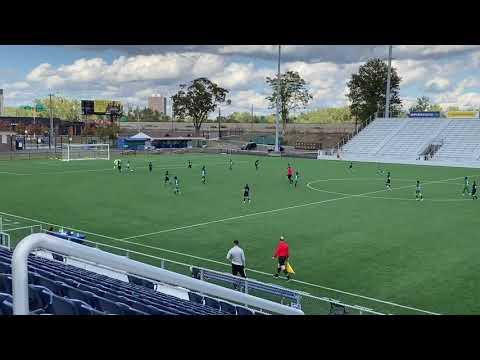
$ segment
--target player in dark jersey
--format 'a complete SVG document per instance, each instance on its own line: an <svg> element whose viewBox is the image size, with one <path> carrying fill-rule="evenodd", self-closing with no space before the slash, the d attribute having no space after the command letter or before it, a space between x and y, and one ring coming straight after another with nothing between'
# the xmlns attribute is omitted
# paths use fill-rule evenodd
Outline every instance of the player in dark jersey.
<svg viewBox="0 0 480 360"><path fill-rule="evenodd" d="M258 158L255 162L255 167L258 172L259 164L260 160L259 162Z"/></svg>
<svg viewBox="0 0 480 360"><path fill-rule="evenodd" d="M477 185L475 180L472 185L472 189L471 194L473 200L478 199L477 194Z"/></svg>
<svg viewBox="0 0 480 360"><path fill-rule="evenodd" d="M244 196L243 203L246 203L247 199L249 203L251 202L250 193L250 188L248 184L246 184L244 188Z"/></svg>
<svg viewBox="0 0 480 360"><path fill-rule="evenodd" d="M468 177L466 177L465 176L464 181L463 196L465 196L465 194L469 194L470 192L469 188L469 184Z"/></svg>
<svg viewBox="0 0 480 360"><path fill-rule="evenodd" d="M421 181L417 180L416 187L416 192L415 190L416 196L416 200L418 201L420 201L418 200L423 201L423 195L421 189L420 182Z"/></svg>
<svg viewBox="0 0 480 360"><path fill-rule="evenodd" d="M121 164L121 160L118 160L117 165L117 166L119 173L121 173L122 165Z"/></svg>
<svg viewBox="0 0 480 360"><path fill-rule="evenodd" d="M202 179L202 183L205 184L206 182L206 170L205 166L203 166L201 172Z"/></svg>
<svg viewBox="0 0 480 360"><path fill-rule="evenodd" d="M188 168L190 168L191 170L192 166L191 162L189 159L188 162Z"/></svg>
<svg viewBox="0 0 480 360"><path fill-rule="evenodd" d="M353 162L350 162L349 167L348 165L348 170L351 172L353 169Z"/></svg>
<svg viewBox="0 0 480 360"><path fill-rule="evenodd" d="M389 191L391 191L391 176L389 171L387 174L386 185L386 189Z"/></svg>
<svg viewBox="0 0 480 360"><path fill-rule="evenodd" d="M171 183L170 180L168 169L165 174L164 185L167 185L167 183Z"/></svg>
<svg viewBox="0 0 480 360"><path fill-rule="evenodd" d="M150 174L151 173L153 169L153 165L151 161L150 160L148 165L149 169Z"/></svg>

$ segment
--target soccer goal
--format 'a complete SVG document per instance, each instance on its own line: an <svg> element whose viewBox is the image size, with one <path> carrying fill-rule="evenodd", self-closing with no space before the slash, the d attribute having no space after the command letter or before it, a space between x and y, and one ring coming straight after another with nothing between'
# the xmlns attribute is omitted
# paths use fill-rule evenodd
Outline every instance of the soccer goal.
<svg viewBox="0 0 480 360"><path fill-rule="evenodd" d="M110 153L109 144L65 144L62 148L62 161L83 160L110 160Z"/></svg>

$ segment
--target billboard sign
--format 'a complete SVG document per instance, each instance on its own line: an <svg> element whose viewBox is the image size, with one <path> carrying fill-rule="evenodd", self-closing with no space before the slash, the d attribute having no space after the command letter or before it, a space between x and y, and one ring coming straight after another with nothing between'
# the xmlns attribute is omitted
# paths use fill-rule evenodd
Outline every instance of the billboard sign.
<svg viewBox="0 0 480 360"><path fill-rule="evenodd" d="M82 100L81 103L81 110L83 115L90 115L94 114L94 102L90 100Z"/></svg>
<svg viewBox="0 0 480 360"><path fill-rule="evenodd" d="M438 111L435 111L431 112L410 112L408 115L408 117L413 118L440 118L440 112Z"/></svg>
<svg viewBox="0 0 480 360"><path fill-rule="evenodd" d="M448 112L447 113L447 117L450 118L477 118L478 116L476 111L450 111Z"/></svg>
<svg viewBox="0 0 480 360"><path fill-rule="evenodd" d="M93 115L91 114L99 115L105 115L109 113L112 106L117 106L121 108L121 103L117 101L109 100L81 100L82 115Z"/></svg>

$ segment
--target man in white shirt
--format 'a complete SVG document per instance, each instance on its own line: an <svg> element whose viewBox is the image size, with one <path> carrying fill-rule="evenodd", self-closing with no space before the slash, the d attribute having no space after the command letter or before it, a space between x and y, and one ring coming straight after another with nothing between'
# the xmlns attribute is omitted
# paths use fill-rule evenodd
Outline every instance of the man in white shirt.
<svg viewBox="0 0 480 360"><path fill-rule="evenodd" d="M240 276L244 278L246 277L245 272L245 257L243 249L239 247L239 243L238 240L234 240L234 245L228 252L226 258L231 262L232 266L232 274L236 276Z"/></svg>

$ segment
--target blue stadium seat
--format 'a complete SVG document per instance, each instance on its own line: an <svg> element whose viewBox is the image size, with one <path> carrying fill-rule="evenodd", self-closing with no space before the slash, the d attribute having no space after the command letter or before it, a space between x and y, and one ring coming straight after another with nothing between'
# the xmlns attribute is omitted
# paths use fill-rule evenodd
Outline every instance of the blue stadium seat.
<svg viewBox="0 0 480 360"><path fill-rule="evenodd" d="M127 305L122 303L117 303L118 306L122 309L123 315L147 315L147 313L134 309Z"/></svg>
<svg viewBox="0 0 480 360"><path fill-rule="evenodd" d="M4 262L0 262L0 273L7 274L7 273L11 273L11 268L10 264Z"/></svg>
<svg viewBox="0 0 480 360"><path fill-rule="evenodd" d="M81 305L82 308L80 312L82 316L83 315L107 315L107 314L103 312L89 307L84 305Z"/></svg>
<svg viewBox="0 0 480 360"><path fill-rule="evenodd" d="M238 315L254 315L253 311L245 307L240 306L236 306L237 314Z"/></svg>
<svg viewBox="0 0 480 360"><path fill-rule="evenodd" d="M12 280L11 275L5 274L0 274L0 292L12 294Z"/></svg>
<svg viewBox="0 0 480 360"><path fill-rule="evenodd" d="M225 312L232 315L236 315L236 309L235 305L231 304L227 302L221 301L219 301L220 305L220 309Z"/></svg>
<svg viewBox="0 0 480 360"><path fill-rule="evenodd" d="M56 315L77 315L78 313L76 309L75 304L71 301L65 298L53 294L52 297L52 301L48 308L46 310L47 312L52 313Z"/></svg>
<svg viewBox="0 0 480 360"><path fill-rule="evenodd" d="M39 286L33 285L29 285L29 298L30 310L33 311L40 309L45 310L51 302L51 294L46 288ZM46 291L44 294L44 289Z"/></svg>
<svg viewBox="0 0 480 360"><path fill-rule="evenodd" d="M190 291L188 292L189 300L195 303L203 305L203 296L200 295L196 293Z"/></svg>
<svg viewBox="0 0 480 360"><path fill-rule="evenodd" d="M0 304L0 313L3 315L12 315L13 313L13 302L11 298L11 297L9 298L4 298L2 302Z"/></svg>
<svg viewBox="0 0 480 360"><path fill-rule="evenodd" d="M130 276L130 282L123 281L72 266L68 264L30 255L28 259L29 300L31 313L43 315L54 314L68 314L97 315L110 314L143 315L153 314L164 315L187 315L191 314L204 315L233 314L242 312L239 307L229 303L208 297L204 306L202 294L188 292L189 300L182 299L153 290L154 282ZM11 292L11 251L4 249L1 252L2 260L0 265L4 274L0 276L0 286L4 292ZM2 312L11 313L11 301L4 299ZM247 308L246 313L253 314Z"/></svg>
<svg viewBox="0 0 480 360"><path fill-rule="evenodd" d="M74 299L68 299L74 304L77 314L80 315L91 315L91 313L92 307L88 304L80 300Z"/></svg>
<svg viewBox="0 0 480 360"><path fill-rule="evenodd" d="M220 310L220 305L219 301L206 296L204 297L205 303L205 305L217 310Z"/></svg>

